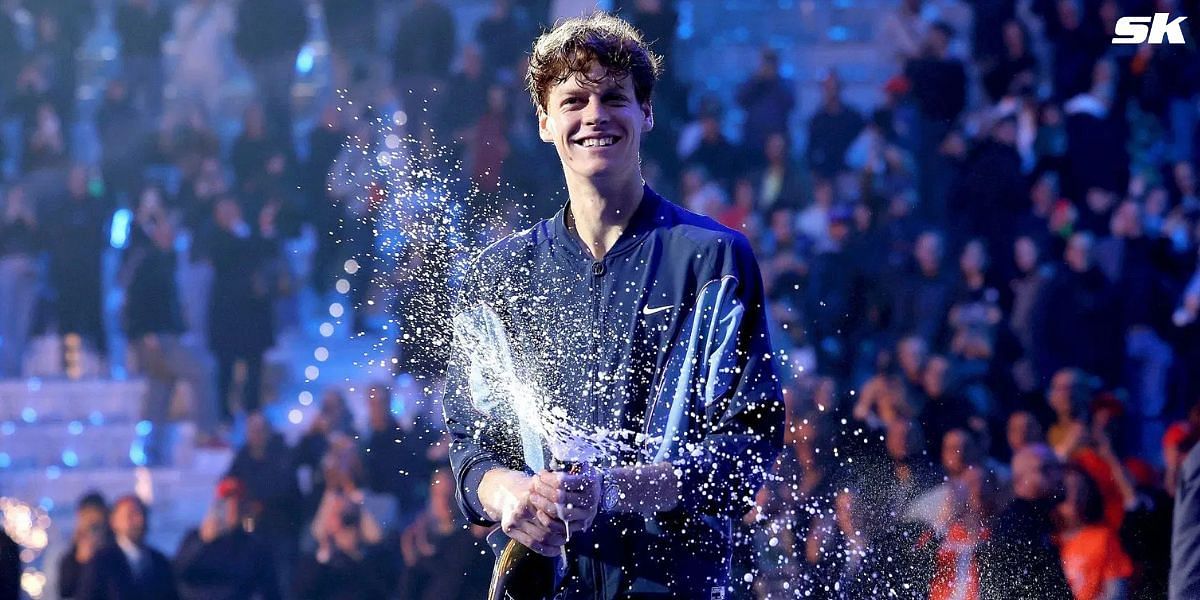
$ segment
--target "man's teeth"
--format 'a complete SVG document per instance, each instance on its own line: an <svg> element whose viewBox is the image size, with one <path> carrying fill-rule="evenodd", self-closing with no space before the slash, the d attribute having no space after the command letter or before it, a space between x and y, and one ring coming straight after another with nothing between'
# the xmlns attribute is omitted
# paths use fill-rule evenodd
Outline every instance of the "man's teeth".
<svg viewBox="0 0 1200 600"><path fill-rule="evenodd" d="M605 146L615 143L615 137L606 137L604 138L591 138L583 140L581 143L584 147Z"/></svg>

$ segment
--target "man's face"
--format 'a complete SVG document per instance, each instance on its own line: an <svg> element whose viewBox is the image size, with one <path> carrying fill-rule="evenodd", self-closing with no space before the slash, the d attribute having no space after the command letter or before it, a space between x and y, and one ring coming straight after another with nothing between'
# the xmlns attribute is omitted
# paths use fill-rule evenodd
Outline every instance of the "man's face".
<svg viewBox="0 0 1200 600"><path fill-rule="evenodd" d="M1011 415L1006 425L1006 438L1010 448L1015 452L1020 450L1034 441L1034 425L1032 417L1029 413L1021 412L1016 412ZM1016 460L1014 457L1014 465Z"/></svg>
<svg viewBox="0 0 1200 600"><path fill-rule="evenodd" d="M131 501L122 501L115 506L110 521L110 525L114 534L119 537L127 539L135 543L140 543L144 537L146 528L145 516L140 506Z"/></svg>
<svg viewBox="0 0 1200 600"><path fill-rule="evenodd" d="M270 431L265 418L260 414L254 414L247 418L246 427L246 437L248 446L257 450L265 449L270 439Z"/></svg>
<svg viewBox="0 0 1200 600"><path fill-rule="evenodd" d="M914 251L914 255L923 272L930 273L935 273L939 270L942 256L940 239L933 235L927 233L920 236L917 241Z"/></svg>
<svg viewBox="0 0 1200 600"><path fill-rule="evenodd" d="M947 433L943 438L942 453L942 465L947 474L951 476L956 476L964 471L967 466L967 458L964 454L969 451L967 438L963 432L955 430Z"/></svg>
<svg viewBox="0 0 1200 600"><path fill-rule="evenodd" d="M641 134L654 126L650 103L638 104L631 76L617 81L610 77L602 79L605 69L594 64L587 78L600 81L595 84L572 77L552 87L547 97L545 111L539 112L539 135L544 142L552 142L566 171L588 179L627 176L638 169Z"/></svg>
<svg viewBox="0 0 1200 600"><path fill-rule="evenodd" d="M1072 411L1071 392L1076 383L1074 374L1069 371L1060 371L1053 376L1049 393L1049 404L1056 414L1061 417L1065 417L1070 415Z"/></svg>
<svg viewBox="0 0 1200 600"><path fill-rule="evenodd" d="M1090 254L1092 247L1090 238L1077 234L1069 240L1065 255L1066 262L1071 269L1080 273L1087 272L1090 268Z"/></svg>

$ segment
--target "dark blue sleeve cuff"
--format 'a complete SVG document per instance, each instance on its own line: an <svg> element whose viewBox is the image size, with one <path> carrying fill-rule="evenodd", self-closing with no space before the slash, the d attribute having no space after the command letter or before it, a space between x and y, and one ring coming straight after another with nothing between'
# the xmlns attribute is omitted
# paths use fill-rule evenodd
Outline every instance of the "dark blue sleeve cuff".
<svg viewBox="0 0 1200 600"><path fill-rule="evenodd" d="M472 523L484 526L490 526L497 523L488 517L478 494L480 483L487 472L495 468L507 468L502 462L488 457L469 464L461 470L456 492L459 506L463 513Z"/></svg>

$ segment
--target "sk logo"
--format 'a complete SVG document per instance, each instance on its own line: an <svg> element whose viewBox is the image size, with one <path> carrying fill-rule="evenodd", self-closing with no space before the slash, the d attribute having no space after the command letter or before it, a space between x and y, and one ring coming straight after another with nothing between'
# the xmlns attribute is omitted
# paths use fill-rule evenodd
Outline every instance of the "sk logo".
<svg viewBox="0 0 1200 600"><path fill-rule="evenodd" d="M1115 25L1115 35L1112 39L1112 44L1140 44L1144 42L1154 45L1162 44L1164 36L1169 44L1186 44L1181 24L1189 17L1183 16L1170 20L1170 13L1155 13L1153 17L1141 16L1132 16L1120 18Z"/></svg>

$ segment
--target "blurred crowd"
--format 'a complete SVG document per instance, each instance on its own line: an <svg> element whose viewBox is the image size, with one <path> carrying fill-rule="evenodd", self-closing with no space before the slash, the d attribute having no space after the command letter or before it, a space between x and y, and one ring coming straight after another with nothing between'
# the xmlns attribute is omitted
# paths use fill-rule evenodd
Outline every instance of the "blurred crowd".
<svg viewBox="0 0 1200 600"><path fill-rule="evenodd" d="M875 32L888 73L876 106L854 105L837 65L802 84L788 78L790 55L767 47L737 89L711 91L682 75L678 8L669 0L634 0L617 6L666 57L666 76L655 90L656 128L645 140L642 165L649 184L668 198L748 235L762 266L790 415L786 448L745 519L735 569L755 596L986 598L1160 598L1166 591L1172 496L1182 458L1200 435L1200 189L1197 182L1200 60L1194 45L1110 45L1116 20L1125 15L1200 15L1189 0L897 0L878 13ZM63 597L117 597L236 597L233 590L258 589L264 597L473 597L491 562L481 537L453 511L435 414L396 421L391 391L377 385L368 392L369 431L357 432L337 391L325 395L313 429L290 448L258 410L274 401L263 356L298 319L299 290L350 293L347 319L358 333L373 329L372 311L395 318L401 331L440 326L429 287L380 275L437 263L415 242L396 258L378 252L391 182L375 167L376 149L400 146L376 125L412 139L412 155L439 143L466 175L453 192L469 199L471 212L508 214L513 228L553 213L563 201L560 168L539 137L523 80L527 50L540 25L580 10L575 1L497 0L466 39L449 2L411 0L398 7L374 0L119 0L110 16L120 41L119 70L93 104L78 99L80 47L99 19L90 0L0 2L0 101L5 134L0 246L0 377L29 372L30 340L50 331L71 351L105 357L113 337L123 337L149 385L143 410L156 426L172 420L175 384L185 382L200 443L225 444L235 416L244 419L247 440L214 496L212 512L170 561L144 544L146 507L135 498L82 500L75 545L63 563ZM313 33L308 8L319 9L338 98L323 96L307 114L294 101L297 54ZM398 336L396 371L434 378L440 361L429 345ZM235 103L226 85L237 71L253 81L254 97ZM110 284L123 300L115 333L103 315ZM298 267L285 250L308 235L312 260ZM81 163L79 131L93 132L100 157ZM801 85L819 86L817 107L798 106ZM237 557L270 551L271 569ZM148 460L165 463L164 443L151 441ZM397 291L382 308L372 303L383 286ZM393 498L384 510L370 508L379 495Z"/></svg>
<svg viewBox="0 0 1200 600"><path fill-rule="evenodd" d="M492 552L483 539L487 529L466 524L453 503L454 486L441 424L420 410L398 420L393 414L394 401L420 402L423 392L412 386L395 390L378 383L365 390L368 429L357 432L344 395L331 389L322 397L318 417L293 447L257 412L246 418L246 440L214 492L208 512L199 526L187 532L171 559L147 543L148 507L135 495L108 500L95 492L84 496L78 503L71 543L57 566L58 597L84 599L339 598L483 598L490 579Z"/></svg>

